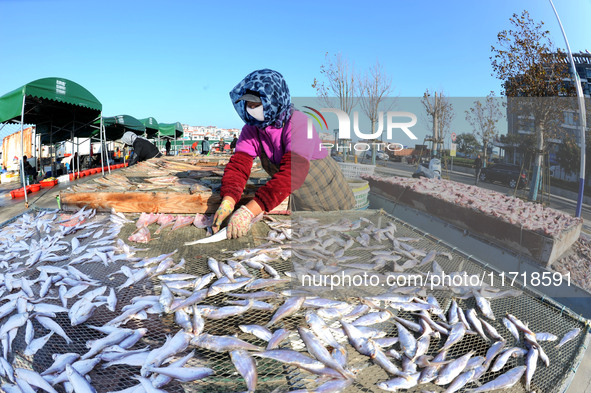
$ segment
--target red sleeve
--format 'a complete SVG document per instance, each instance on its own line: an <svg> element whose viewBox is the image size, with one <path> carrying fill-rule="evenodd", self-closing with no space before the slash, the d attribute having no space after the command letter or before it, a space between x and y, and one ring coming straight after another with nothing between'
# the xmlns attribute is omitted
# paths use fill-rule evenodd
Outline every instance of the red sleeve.
<svg viewBox="0 0 591 393"><path fill-rule="evenodd" d="M303 157L291 152L288 152L283 155L278 172L262 187L257 192L254 199L264 211L268 212L272 210L282 202L294 191L300 188L304 182L308 173L310 164L308 160Z"/></svg>
<svg viewBox="0 0 591 393"><path fill-rule="evenodd" d="M237 152L231 157L229 162L225 168L222 180L221 195L222 199L226 196L232 197L237 204L240 200L252 169L253 159L250 155L242 152Z"/></svg>

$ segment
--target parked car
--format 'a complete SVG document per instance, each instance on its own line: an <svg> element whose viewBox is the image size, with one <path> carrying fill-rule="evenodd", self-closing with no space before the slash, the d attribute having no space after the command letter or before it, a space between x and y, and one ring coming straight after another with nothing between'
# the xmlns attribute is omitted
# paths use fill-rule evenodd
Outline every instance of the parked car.
<svg viewBox="0 0 591 393"><path fill-rule="evenodd" d="M521 171L521 167L518 165L502 163L498 163L481 169L480 177L480 181L496 182L500 182L507 185L511 188L519 187L520 188L526 187L528 183L528 179L526 175L525 171Z"/></svg>
<svg viewBox="0 0 591 393"><path fill-rule="evenodd" d="M388 161L389 159L388 155L384 152L376 152L376 158L377 160L381 160ZM366 159L371 159L372 157L372 153L371 151L367 151L366 154Z"/></svg>

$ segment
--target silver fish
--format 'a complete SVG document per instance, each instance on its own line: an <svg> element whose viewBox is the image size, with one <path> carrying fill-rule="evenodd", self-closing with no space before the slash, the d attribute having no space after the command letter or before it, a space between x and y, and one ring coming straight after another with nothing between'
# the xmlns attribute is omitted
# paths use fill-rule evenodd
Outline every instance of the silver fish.
<svg viewBox="0 0 591 393"><path fill-rule="evenodd" d="M118 344L132 334L133 334L133 330L129 329L118 329L120 330L114 331L107 336L103 338L94 341L91 347L88 352L81 357L82 360L91 358L98 353L103 349L111 345Z"/></svg>
<svg viewBox="0 0 591 393"><path fill-rule="evenodd" d="M193 329L191 317L183 310L185 309L178 309L175 313L175 323L180 326L187 332L191 332Z"/></svg>
<svg viewBox="0 0 591 393"><path fill-rule="evenodd" d="M516 326L508 318L504 317L502 320L504 325L515 338L517 343L518 343L520 339L519 336L519 331L518 331Z"/></svg>
<svg viewBox="0 0 591 393"><path fill-rule="evenodd" d="M20 368L17 368L14 370L17 381L20 379L25 381L29 384L37 387L46 391L50 393L58 393L41 375L34 371Z"/></svg>
<svg viewBox="0 0 591 393"><path fill-rule="evenodd" d="M440 385L445 385L451 383L465 368L469 360L475 352L472 351L454 360L443 367L439 373L438 377L434 381L435 384Z"/></svg>
<svg viewBox="0 0 591 393"><path fill-rule="evenodd" d="M531 381L535 372L537 365L539 354L538 350L532 346L526 356L525 362L527 369L525 375L525 387L526 391L530 391Z"/></svg>
<svg viewBox="0 0 591 393"><path fill-rule="evenodd" d="M255 361L247 351L243 350L235 350L230 352L230 356L233 363L237 370L242 376L245 380L247 385L248 392L254 392L256 388L258 376Z"/></svg>
<svg viewBox="0 0 591 393"><path fill-rule="evenodd" d="M327 366L332 368L336 370L343 375L346 379L349 375L340 365L331 355L321 342L319 338L315 336L312 331L304 327L298 327L298 332L300 336L304 342L309 353Z"/></svg>
<svg viewBox="0 0 591 393"><path fill-rule="evenodd" d="M40 375L45 375L64 372L66 364L71 364L78 359L79 359L80 355L76 353L67 353L63 354L56 354L52 356L54 361L51 366L41 373Z"/></svg>
<svg viewBox="0 0 591 393"><path fill-rule="evenodd" d="M244 332L250 334L252 334L258 338L268 342L271 338L272 338L273 334L269 329L263 326L257 325L240 325L239 328Z"/></svg>
<svg viewBox="0 0 591 393"><path fill-rule="evenodd" d="M249 298L260 300L269 299L273 299L279 297L280 295L275 292L267 291L257 291L259 292L241 293L227 293L227 295L241 299L251 299Z"/></svg>
<svg viewBox="0 0 591 393"><path fill-rule="evenodd" d="M208 289L203 289L195 291L191 296L190 296L177 304L172 303L170 312L171 311L173 312L179 309L187 307L192 305L198 303L207 297Z"/></svg>
<svg viewBox="0 0 591 393"><path fill-rule="evenodd" d="M550 333L540 332L542 333L537 333L536 332L535 337L538 342L545 341L555 341L559 338L555 335Z"/></svg>
<svg viewBox="0 0 591 393"><path fill-rule="evenodd" d="M165 390L159 389L155 387L154 386L150 381L150 380L144 377L139 376L135 376L131 378L133 378L139 381L143 390L143 392L148 393L167 393Z"/></svg>
<svg viewBox="0 0 591 393"><path fill-rule="evenodd" d="M453 393L457 391L463 387L469 382L471 381L475 374L475 369L471 369L467 371L462 373L456 377L443 393Z"/></svg>
<svg viewBox="0 0 591 393"><path fill-rule="evenodd" d="M407 373L401 371L386 355L380 348L376 348L372 360L376 364L389 373L393 375L408 377Z"/></svg>
<svg viewBox="0 0 591 393"><path fill-rule="evenodd" d="M328 368L322 363L302 353L286 349L281 349L279 350L269 350L262 352L253 353L252 355L269 359L272 359L280 362L298 367L315 374L322 375L336 375L338 379L341 375L332 369Z"/></svg>
<svg viewBox="0 0 591 393"><path fill-rule="evenodd" d="M251 299L246 305L242 306L228 306L220 307L209 312L202 313L205 318L217 320L222 319L229 317L243 314L249 310L255 302Z"/></svg>
<svg viewBox="0 0 591 393"><path fill-rule="evenodd" d="M182 382L188 382L198 380L205 378L214 374L214 370L204 367L199 368L181 367L172 367L157 367L149 368L150 371L156 373L166 375Z"/></svg>
<svg viewBox="0 0 591 393"><path fill-rule="evenodd" d="M233 350L242 349L256 351L261 351L261 348L237 338L230 336L216 336L203 333L200 335L195 337L191 340L191 344L202 348L218 352L227 352Z"/></svg>
<svg viewBox="0 0 591 393"><path fill-rule="evenodd" d="M269 339L268 344L266 348L268 350L276 349L281 343L284 340L288 337L291 332L289 330L283 329L277 329L273 334L271 338Z"/></svg>
<svg viewBox="0 0 591 393"><path fill-rule="evenodd" d="M115 312L117 303L117 298L115 292L113 288L110 288L110 290L109 294L107 298L107 307L111 312Z"/></svg>
<svg viewBox="0 0 591 393"><path fill-rule="evenodd" d="M519 366L512 369L491 381L488 382L470 391L470 393L480 393L498 389L506 389L511 387L517 383L520 379L526 370L526 366Z"/></svg>
<svg viewBox="0 0 591 393"><path fill-rule="evenodd" d="M33 356L44 346L54 333L55 332L51 332L46 335L36 339L33 339L23 352L25 356Z"/></svg>
<svg viewBox="0 0 591 393"><path fill-rule="evenodd" d="M469 308L466 313L466 317L470 324L474 329L485 341L490 341L490 339L486 336L484 332L482 323L478 317L475 310L473 308Z"/></svg>
<svg viewBox="0 0 591 393"><path fill-rule="evenodd" d="M479 318L482 325L488 334L492 337L497 340L504 340L504 339L492 325L482 318Z"/></svg>
<svg viewBox="0 0 591 393"><path fill-rule="evenodd" d="M355 326L369 326L375 324L381 323L387 321L392 315L392 313L388 311L382 311L378 312L374 312L361 316L351 323Z"/></svg>
<svg viewBox="0 0 591 393"><path fill-rule="evenodd" d="M29 315L28 313L20 313L12 316L4 323L0 329L0 338L7 337L8 332L16 328L18 329L26 323L28 319Z"/></svg>
<svg viewBox="0 0 591 393"><path fill-rule="evenodd" d="M145 363L141 368L140 375L145 376L150 367L158 367L168 358L178 353L183 351L187 348L193 337L191 333L188 333L180 329L175 335L162 346L159 348L152 350Z"/></svg>
<svg viewBox="0 0 591 393"><path fill-rule="evenodd" d="M556 348L560 348L561 347L569 341L575 338L580 332L581 331L580 328L576 328L566 333L561 340L557 345Z"/></svg>
<svg viewBox="0 0 591 393"><path fill-rule="evenodd" d="M72 341L67 335L61 326L53 320L53 319L42 316L36 316L37 321L45 328L54 332L65 340L67 344L71 344L73 342Z"/></svg>
<svg viewBox="0 0 591 393"><path fill-rule="evenodd" d="M501 370L505 365L511 356L516 356L517 354L524 355L527 351L521 348L514 347L504 350L498 357L490 369L491 372L495 372Z"/></svg>
<svg viewBox="0 0 591 393"><path fill-rule="evenodd" d="M389 391L393 391L395 392L401 389L410 389L418 384L418 380L420 376L420 372L412 374L407 377L399 377L383 382L378 383L377 386L381 389Z"/></svg>
<svg viewBox="0 0 591 393"><path fill-rule="evenodd" d="M342 320L340 322L348 338L350 343L360 354L371 357L371 358L375 357L376 350L376 345L370 339L363 338L358 328Z"/></svg>
<svg viewBox="0 0 591 393"><path fill-rule="evenodd" d="M483 365L488 367L492 362L497 355L501 352L504 347L506 343L505 341L498 341L489 347L489 348L486 353L485 357L486 359Z"/></svg>
<svg viewBox="0 0 591 393"><path fill-rule="evenodd" d="M273 316L270 321L266 326L269 327L277 322L282 319L292 315L298 311L301 307L304 301L305 301L305 297L293 297L286 300L283 305L279 307Z"/></svg>
<svg viewBox="0 0 591 393"><path fill-rule="evenodd" d="M443 351L448 349L456 343L462 340L465 334L466 329L463 323L459 322L453 325L448 337L443 347L439 349L439 352Z"/></svg>
<svg viewBox="0 0 591 393"><path fill-rule="evenodd" d="M489 301L481 295L478 291L474 290L473 291L477 306L479 307L482 312L488 319L495 320L495 317L493 312Z"/></svg>
<svg viewBox="0 0 591 393"><path fill-rule="evenodd" d="M251 282L247 285L245 287L246 290L252 290L261 289L266 287L278 285L286 283L291 281L292 280L288 278L286 279L278 279L273 278L269 279L257 279Z"/></svg>
<svg viewBox="0 0 591 393"><path fill-rule="evenodd" d="M72 366L68 364L65 372L68 379L72 385L75 392L78 393L96 393L96 390L90 384L86 379L86 378L76 371Z"/></svg>

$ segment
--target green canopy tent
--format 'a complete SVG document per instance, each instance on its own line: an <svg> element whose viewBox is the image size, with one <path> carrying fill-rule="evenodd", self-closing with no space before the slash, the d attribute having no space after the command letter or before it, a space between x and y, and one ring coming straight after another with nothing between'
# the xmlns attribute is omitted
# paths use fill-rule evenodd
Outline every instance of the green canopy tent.
<svg viewBox="0 0 591 393"><path fill-rule="evenodd" d="M71 138L73 142L74 135L82 130L96 128L93 124L96 120L101 118L102 104L87 89L72 81L62 78L51 77L36 80L20 87L0 97L0 123L21 123L21 147L24 151L23 131L24 124L36 124L36 134L44 140L48 139L50 144ZM21 171L24 185L24 164L21 153ZM28 205L28 199L25 186L25 204Z"/></svg>
<svg viewBox="0 0 591 393"><path fill-rule="evenodd" d="M118 115L111 117L104 117L102 118L105 135L105 139L108 140L113 141L121 138L125 132L129 131L133 132L138 136L142 135L146 132L146 128L140 120L128 115Z"/></svg>
<svg viewBox="0 0 591 393"><path fill-rule="evenodd" d="M152 117L147 117L149 118L139 119L139 121L145 126L146 130L146 138L149 139L153 139L157 138L160 129L159 127L159 123Z"/></svg>
<svg viewBox="0 0 591 393"><path fill-rule="evenodd" d="M104 141L114 141L121 138L125 132L130 131L139 136L144 134L146 131L146 127L137 118L127 115L118 115L116 116L100 118L102 123L101 128ZM110 174L110 165L107 159L107 167Z"/></svg>
<svg viewBox="0 0 591 393"><path fill-rule="evenodd" d="M179 121L175 123L160 123L159 126L160 129L159 134L159 138L170 139L175 139L175 152L176 150L176 139L183 136L184 131L182 125Z"/></svg>

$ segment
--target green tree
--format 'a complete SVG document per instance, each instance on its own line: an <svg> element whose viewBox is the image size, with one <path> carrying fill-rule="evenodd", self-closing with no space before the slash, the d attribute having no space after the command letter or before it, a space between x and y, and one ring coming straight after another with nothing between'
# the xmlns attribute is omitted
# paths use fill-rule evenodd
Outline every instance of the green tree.
<svg viewBox="0 0 591 393"><path fill-rule="evenodd" d="M457 149L458 151L463 153L467 155L472 155L480 149L480 145L478 141L474 135L470 133L464 133L457 135L456 139Z"/></svg>
<svg viewBox="0 0 591 393"><path fill-rule="evenodd" d="M496 45L491 46L492 55L490 59L494 75L502 81L502 94L514 99L507 98L510 111L522 114L521 119L528 121L533 117L533 129L536 135L534 169L529 198L536 201L541 177L541 168L547 135L553 128L551 123L562 115L561 107L538 97L556 97L572 94L572 90L563 82L569 76L567 63L563 61L563 56L560 51L555 51L550 36L550 32L544 26L543 22L536 23L530 16L528 12L524 10L521 15L515 14L510 19L512 28L498 33Z"/></svg>

